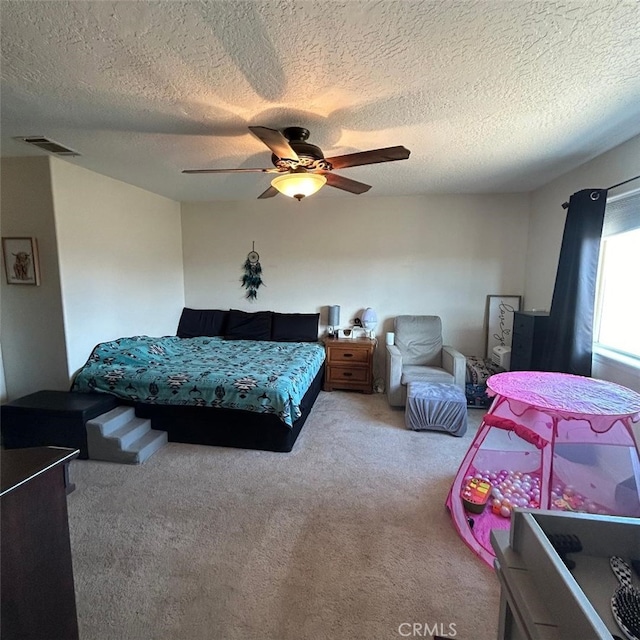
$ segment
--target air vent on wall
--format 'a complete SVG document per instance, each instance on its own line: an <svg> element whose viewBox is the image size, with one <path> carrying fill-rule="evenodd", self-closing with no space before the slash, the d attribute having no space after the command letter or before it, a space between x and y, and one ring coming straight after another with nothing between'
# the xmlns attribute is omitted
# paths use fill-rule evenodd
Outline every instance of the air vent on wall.
<svg viewBox="0 0 640 640"><path fill-rule="evenodd" d="M79 156L80 154L63 146L56 142L41 136L33 136L29 137L20 137L18 139L37 147L45 151L56 155L69 156Z"/></svg>

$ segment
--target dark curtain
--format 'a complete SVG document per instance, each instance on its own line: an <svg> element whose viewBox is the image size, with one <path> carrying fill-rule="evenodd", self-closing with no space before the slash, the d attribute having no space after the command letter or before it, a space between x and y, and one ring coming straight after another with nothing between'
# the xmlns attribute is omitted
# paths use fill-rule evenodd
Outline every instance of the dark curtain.
<svg viewBox="0 0 640 640"><path fill-rule="evenodd" d="M542 369L585 376L591 376L593 329L596 283L601 237L608 190L598 189L585 189L570 196L550 313L547 337L542 357Z"/></svg>

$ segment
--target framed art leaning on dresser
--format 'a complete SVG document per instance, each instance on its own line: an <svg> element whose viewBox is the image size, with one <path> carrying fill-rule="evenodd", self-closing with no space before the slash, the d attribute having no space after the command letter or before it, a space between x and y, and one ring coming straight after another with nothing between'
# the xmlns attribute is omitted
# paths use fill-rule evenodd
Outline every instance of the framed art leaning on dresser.
<svg viewBox="0 0 640 640"><path fill-rule="evenodd" d="M514 312L519 311L521 307L521 296L517 295L488 295L487 300L486 320L487 336L487 342L486 357L490 359L492 355L494 347L499 346L511 347L512 339Z"/></svg>

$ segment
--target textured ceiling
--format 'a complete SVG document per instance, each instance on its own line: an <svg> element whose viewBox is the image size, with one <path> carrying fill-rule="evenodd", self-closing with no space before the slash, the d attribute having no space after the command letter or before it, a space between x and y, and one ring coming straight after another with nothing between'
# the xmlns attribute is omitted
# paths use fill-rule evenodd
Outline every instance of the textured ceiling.
<svg viewBox="0 0 640 640"><path fill-rule="evenodd" d="M1 0L1 155L43 155L14 136L44 135L82 154L71 162L177 200L255 199L269 184L268 174L182 175L183 168L271 167L269 150L247 130L248 124L279 128L297 124L311 130L310 140L329 156L401 144L413 151L409 160L341 170L342 175L374 185L366 195L357 196L326 187L316 197L366 198L380 195L507 192L533 189L640 133L640 5L637 0L591 0L576 2L500 0L458 1L294 0L118 2Z"/></svg>

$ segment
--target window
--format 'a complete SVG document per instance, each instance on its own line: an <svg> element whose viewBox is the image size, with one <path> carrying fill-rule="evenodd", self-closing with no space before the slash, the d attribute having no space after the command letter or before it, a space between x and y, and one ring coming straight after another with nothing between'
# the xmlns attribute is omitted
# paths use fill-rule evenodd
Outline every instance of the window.
<svg viewBox="0 0 640 640"><path fill-rule="evenodd" d="M596 347L604 348L640 360L640 267L640 191L620 197L609 199L605 213L598 277L594 335Z"/></svg>

